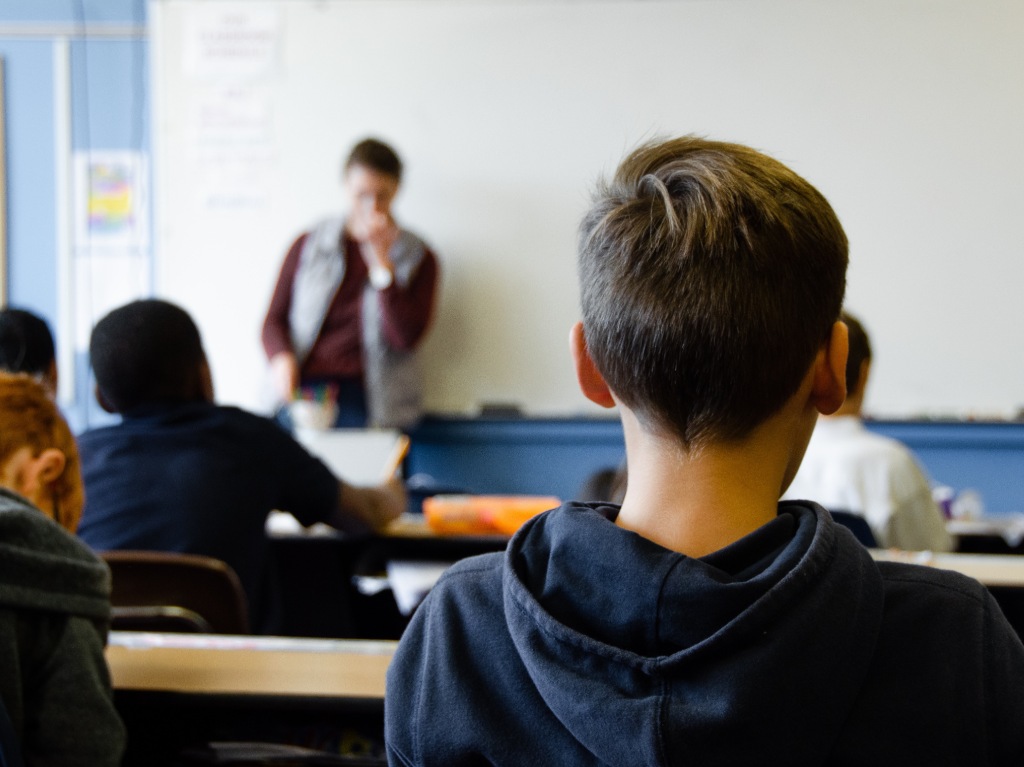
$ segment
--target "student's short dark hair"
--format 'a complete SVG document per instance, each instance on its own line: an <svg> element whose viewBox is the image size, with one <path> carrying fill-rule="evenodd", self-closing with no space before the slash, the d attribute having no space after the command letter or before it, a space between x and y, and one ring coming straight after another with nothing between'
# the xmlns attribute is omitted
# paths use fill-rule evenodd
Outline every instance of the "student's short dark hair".
<svg viewBox="0 0 1024 767"><path fill-rule="evenodd" d="M111 311L96 324L90 339L90 358L98 389L106 404L119 413L145 405L193 400L199 391L201 370L206 358L198 329L188 313L180 307L162 300L148 299L133 302Z"/></svg>
<svg viewBox="0 0 1024 767"><path fill-rule="evenodd" d="M829 203L813 186L779 162L745 146L685 137L648 143L628 155L610 181L601 182L580 229L578 262L585 338L593 360L613 392L650 429L676 434L686 447L712 440L740 440L780 408L796 391L840 312L844 293L848 250L846 237Z"/></svg>
<svg viewBox="0 0 1024 767"><path fill-rule="evenodd" d="M343 169L344 175L354 166L359 165L392 177L397 181L401 182L403 167L402 162L398 155L392 147L380 140L373 138L368 138L361 141L354 146L345 162Z"/></svg>
<svg viewBox="0 0 1024 767"><path fill-rule="evenodd" d="M859 320L848 312L842 311L841 318L848 328L849 352L846 369L846 381L848 392L851 392L858 383L863 363L872 358L872 352L868 336Z"/></svg>
<svg viewBox="0 0 1024 767"><path fill-rule="evenodd" d="M42 318L27 310L15 308L2 308L0 312L0 370L12 373L25 373L38 376L48 372L55 359L55 348L53 336L47 323Z"/></svg>

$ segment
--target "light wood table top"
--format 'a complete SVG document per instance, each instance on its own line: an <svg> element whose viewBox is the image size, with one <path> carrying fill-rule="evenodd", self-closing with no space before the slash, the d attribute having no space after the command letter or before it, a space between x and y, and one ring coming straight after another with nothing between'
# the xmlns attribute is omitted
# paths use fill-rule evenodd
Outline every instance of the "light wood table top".
<svg viewBox="0 0 1024 767"><path fill-rule="evenodd" d="M987 586L1024 586L1024 557L1015 555L987 554L969 554L897 551L893 550L872 550L871 555L877 561L898 561L956 571L974 578Z"/></svg>
<svg viewBox="0 0 1024 767"><path fill-rule="evenodd" d="M122 632L112 632L106 654L115 689L205 694L288 696L323 698L384 699L385 673L398 643L387 641L359 641Z"/></svg>

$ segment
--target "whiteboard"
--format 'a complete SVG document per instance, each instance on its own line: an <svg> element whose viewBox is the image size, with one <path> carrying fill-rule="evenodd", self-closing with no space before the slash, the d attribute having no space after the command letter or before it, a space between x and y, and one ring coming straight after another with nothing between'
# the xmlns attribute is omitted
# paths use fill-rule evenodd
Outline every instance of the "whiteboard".
<svg viewBox="0 0 1024 767"><path fill-rule="evenodd" d="M594 412L576 389L567 347L568 328L579 316L575 271L575 231L595 179L639 141L656 135L693 133L750 144L788 163L823 191L842 219L851 243L848 304L872 333L876 359L866 407L877 416L1008 415L1024 404L1024 323L1017 321L1024 275L1019 219L1024 206L1024 4L1016 0L698 0L679 2L552 2L465 0L290 0L240 3L214 0L157 0L151 5L158 292L191 310L203 332L220 399L251 407L264 403L265 365L257 336L284 251L310 222L341 209L340 162L353 142L372 133L395 144L408 165L396 216L435 247L443 267L439 309L423 349L429 410L472 414L483 402L516 403L536 415ZM231 42L233 24L245 46L217 48L217 38Z"/></svg>

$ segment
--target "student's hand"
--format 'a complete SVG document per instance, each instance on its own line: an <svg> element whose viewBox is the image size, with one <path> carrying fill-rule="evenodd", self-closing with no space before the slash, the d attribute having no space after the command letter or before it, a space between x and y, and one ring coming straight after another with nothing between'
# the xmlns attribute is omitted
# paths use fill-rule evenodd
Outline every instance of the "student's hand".
<svg viewBox="0 0 1024 767"><path fill-rule="evenodd" d="M271 358L270 365L273 384L277 392L284 402L291 402L299 385L299 367L294 354L290 352L280 352Z"/></svg>
<svg viewBox="0 0 1024 767"><path fill-rule="evenodd" d="M398 476L393 476L390 480L373 489L374 495L371 514L373 518L376 529L381 529L399 517L407 510L407 496L404 484Z"/></svg>
<svg viewBox="0 0 1024 767"><path fill-rule="evenodd" d="M397 476L376 487L356 487L340 481L338 508L335 519L331 522L332 526L347 532L357 532L361 529L380 530L399 517L406 509L406 494L404 485Z"/></svg>

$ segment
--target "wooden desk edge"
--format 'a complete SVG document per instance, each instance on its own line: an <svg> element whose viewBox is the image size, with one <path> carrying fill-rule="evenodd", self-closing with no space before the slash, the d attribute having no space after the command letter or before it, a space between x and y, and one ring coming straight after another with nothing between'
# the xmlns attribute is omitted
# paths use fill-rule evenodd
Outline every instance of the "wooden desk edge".
<svg viewBox="0 0 1024 767"><path fill-rule="evenodd" d="M872 550L871 555L877 561L901 562L954 571L974 578L986 586L1001 586L1024 587L1024 557L1017 555L987 554L967 554L899 551L891 550Z"/></svg>
<svg viewBox="0 0 1024 767"><path fill-rule="evenodd" d="M115 690L221 695L249 695L275 697L358 699L384 699L385 675L397 643L388 643L392 650L381 652L312 651L247 648L160 646L126 646L120 643L107 646L106 656Z"/></svg>

